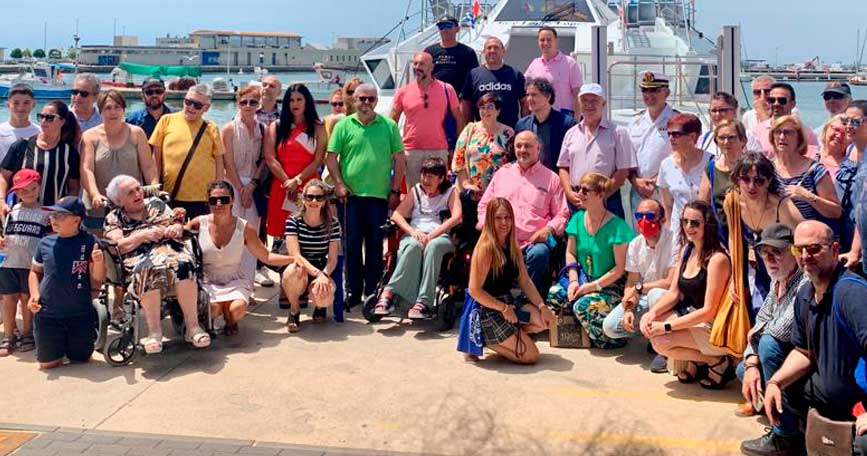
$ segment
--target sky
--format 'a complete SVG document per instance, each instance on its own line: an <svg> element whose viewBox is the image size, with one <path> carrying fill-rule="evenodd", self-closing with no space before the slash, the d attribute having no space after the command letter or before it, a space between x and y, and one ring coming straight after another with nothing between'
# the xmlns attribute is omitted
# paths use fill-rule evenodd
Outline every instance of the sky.
<svg viewBox="0 0 867 456"><path fill-rule="evenodd" d="M118 2L114 0L87 0L79 2L43 0L35 4L8 1L4 8L5 25L0 30L0 45L10 50L16 47L43 48L43 30L47 22L47 48L67 48L72 45L77 18L81 44L110 44L115 26L118 34L137 35L141 45L152 45L157 35L183 35L195 29L226 29L252 31L291 31L301 34L307 42L330 45L336 36L381 36L395 26L407 10L408 0L281 0L266 2L240 2L236 0L151 0L147 2ZM697 0L697 28L710 37L718 35L722 24L741 24L745 57L767 59L771 64L803 62L818 55L826 63L838 62L851 63L855 60L858 27L863 35L867 32L867 2L860 0L837 0L830 9L825 2L801 0ZM414 12L424 0L412 0ZM863 61L867 65L867 52Z"/></svg>

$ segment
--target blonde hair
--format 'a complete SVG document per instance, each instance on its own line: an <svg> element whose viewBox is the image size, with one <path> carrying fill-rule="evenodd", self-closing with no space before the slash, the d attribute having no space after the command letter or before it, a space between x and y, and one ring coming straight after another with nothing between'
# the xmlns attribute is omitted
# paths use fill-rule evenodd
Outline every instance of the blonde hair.
<svg viewBox="0 0 867 456"><path fill-rule="evenodd" d="M523 257L517 241L514 224L514 211L509 201L504 198L496 197L491 200L486 209L485 219L479 240L474 250L473 256L484 253L492 258L492 267L495 278L500 276L506 263L506 257L502 249L497 240L496 230L495 226L496 220L496 214L501 208L505 208L512 220L512 226L506 240L505 245L508 249L510 258L515 265L520 265L523 261Z"/></svg>
<svg viewBox="0 0 867 456"><path fill-rule="evenodd" d="M356 112L354 95L349 97L346 92L349 90L355 91L357 87L363 84L363 81L357 77L353 77L343 85L343 90L344 106L346 115L348 116Z"/></svg>
<svg viewBox="0 0 867 456"><path fill-rule="evenodd" d="M799 118L793 115L786 115L781 117L777 118L772 121L772 126L769 132L769 139L772 146L776 147L776 132L785 124L790 123L794 125L796 131L796 135L798 139L797 146L797 152L802 156L807 153L808 145L807 135L806 134L802 123Z"/></svg>
<svg viewBox="0 0 867 456"><path fill-rule="evenodd" d="M828 119L821 127L820 132L820 139L823 149L827 151L826 136L827 131L833 124L838 124L842 125L842 119L847 117L843 114L837 114Z"/></svg>
<svg viewBox="0 0 867 456"><path fill-rule="evenodd" d="M588 172L582 176L579 182L582 184L593 187L597 192L604 196L614 189L614 181L611 179L601 174L593 172Z"/></svg>

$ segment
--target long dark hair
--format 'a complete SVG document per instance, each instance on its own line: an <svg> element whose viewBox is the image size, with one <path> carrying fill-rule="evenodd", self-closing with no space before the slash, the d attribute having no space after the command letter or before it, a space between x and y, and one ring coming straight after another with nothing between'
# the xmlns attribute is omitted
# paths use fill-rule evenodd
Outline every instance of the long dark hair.
<svg viewBox="0 0 867 456"><path fill-rule="evenodd" d="M713 214L711 207L707 202L699 200L693 200L686 204L682 213L683 215L687 209L692 209L701 213L703 222L702 250L699 254L702 265L706 265L712 255L717 252L726 252L720 237L718 223L716 218ZM679 228L680 242L684 247L693 245L687 239L686 235L682 222Z"/></svg>
<svg viewBox="0 0 867 456"><path fill-rule="evenodd" d="M732 184L736 189L741 178L745 176L752 170L756 171L757 176L768 179L768 193L772 194L776 196L780 196L781 191L779 183L776 177L776 173L774 165L764 154L756 152L746 152L737 160L731 171L731 178Z"/></svg>
<svg viewBox="0 0 867 456"><path fill-rule="evenodd" d="M61 128L60 136L60 140L70 146L78 148L78 145L74 143L76 139L80 134L80 128L77 120L74 115L65 103L59 100L53 100L46 104L46 106L51 106L55 108L57 115L65 120L64 124Z"/></svg>
<svg viewBox="0 0 867 456"><path fill-rule="evenodd" d="M277 127L276 145L279 145L288 139L291 132L294 127L294 118L289 107L291 95L295 92L301 93L305 101L304 115L307 135L311 138L315 138L316 125L320 124L320 119L316 110L315 101L310 91L304 84L297 83L289 86L283 96L280 117Z"/></svg>

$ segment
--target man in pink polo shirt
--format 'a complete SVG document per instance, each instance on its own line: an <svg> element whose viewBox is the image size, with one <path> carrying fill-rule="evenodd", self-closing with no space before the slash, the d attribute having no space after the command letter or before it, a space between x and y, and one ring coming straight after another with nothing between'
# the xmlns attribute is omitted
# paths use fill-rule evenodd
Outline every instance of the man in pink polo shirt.
<svg viewBox="0 0 867 456"><path fill-rule="evenodd" d="M583 76L577 62L572 58L559 50L559 41L557 32L554 28L545 26L538 30L538 45L542 53L541 57L535 58L526 69L525 78L542 78L551 82L555 90L555 99L554 108L564 113L574 116L576 96L583 83Z"/></svg>
<svg viewBox="0 0 867 456"><path fill-rule="evenodd" d="M752 135L758 139L761 144L765 154L769 159L773 160L775 156L775 152L770 140L769 134L774 120L780 117L793 114L793 111L796 105L795 92L794 88L788 83L775 83L771 85L769 94L765 99L769 105L771 117L770 118L755 125L751 131ZM818 140L816 134L808 128L803 128L808 140L808 152L809 156L815 155L818 145Z"/></svg>
<svg viewBox="0 0 867 456"><path fill-rule="evenodd" d="M517 241L523 251L528 273L538 290L544 290L545 280L552 248L555 243L553 238L562 234L569 216L569 211L559 177L540 162L541 143L536 133L530 130L525 130L516 134L514 144L517 164L498 169L487 187L478 205L478 220L477 229L481 230L485 217L486 208L490 200L496 197L506 198L512 205L515 216L514 224Z"/></svg>
<svg viewBox="0 0 867 456"><path fill-rule="evenodd" d="M405 117L402 135L406 156L406 183L408 189L419 182L422 163L429 158L439 158L445 162L449 160L448 142L443 124L447 110L451 112L457 123L457 131L462 131L463 125L459 103L455 90L451 85L434 79L432 75L433 67L432 56L426 52L418 52L413 59L413 71L416 79L397 90L392 106L391 117L395 122L399 122L402 113Z"/></svg>

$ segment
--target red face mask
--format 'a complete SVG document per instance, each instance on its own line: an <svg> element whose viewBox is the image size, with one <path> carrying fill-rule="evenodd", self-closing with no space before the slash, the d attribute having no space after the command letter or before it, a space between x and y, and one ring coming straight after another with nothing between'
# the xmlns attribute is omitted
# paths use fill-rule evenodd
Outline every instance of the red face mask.
<svg viewBox="0 0 867 456"><path fill-rule="evenodd" d="M654 221L650 221L646 219L642 219L637 222L637 227L640 234L646 238L652 238L656 236L660 233L661 227L661 223Z"/></svg>

